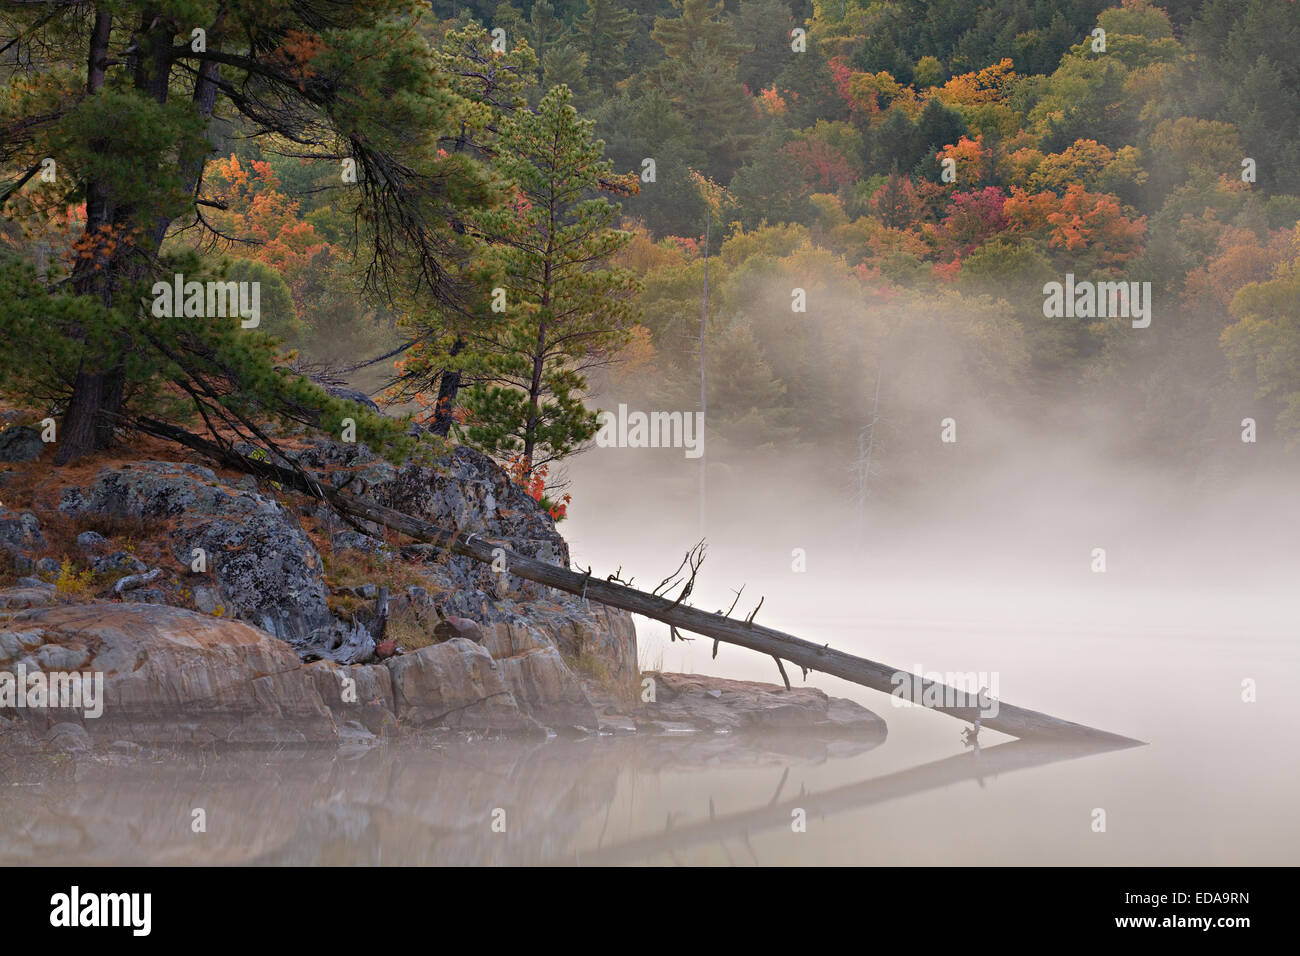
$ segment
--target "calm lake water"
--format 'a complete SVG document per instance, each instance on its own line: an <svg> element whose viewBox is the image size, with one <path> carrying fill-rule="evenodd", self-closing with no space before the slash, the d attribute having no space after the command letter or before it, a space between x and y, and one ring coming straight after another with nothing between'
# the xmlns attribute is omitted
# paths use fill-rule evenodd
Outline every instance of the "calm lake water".
<svg viewBox="0 0 1300 956"><path fill-rule="evenodd" d="M1273 691L1255 704L1234 703L1235 674L1245 667L1274 689L1296 674L1296 657L1277 642L1189 633L1143 636L1150 656L1174 660L1160 675L1112 668L1105 661L1132 656L1135 634L1058 635L1048 656L1037 635L1001 632L997 661L1006 698L1143 738L1148 747L1086 755L986 738L978 755L961 746L957 721L915 709L893 709L882 695L849 693L886 715L891 731L884 745L858 753L851 740L829 746L795 738L750 740L722 737L469 742L436 748L409 743L355 754L286 752L195 755L186 762L126 760L118 767L60 768L0 785L0 864L521 864L570 863L755 864L1295 864L1300 833L1294 809L1300 797L1295 745L1275 728L1297 728L1297 707ZM900 660L905 652L937 656L954 635L932 627L894 630L880 646ZM1224 693L1189 698L1178 689L1217 683ZM1054 660L1065 653L1078 663L1069 680L1061 680ZM206 811L207 833L190 831L195 807ZM1092 831L1094 808L1106 810L1106 832ZM794 831L795 811L804 810L806 831Z"/></svg>
<svg viewBox="0 0 1300 956"><path fill-rule="evenodd" d="M961 746L958 721L917 709L894 709L886 696L814 675L813 684L859 700L887 718L891 731L884 745L856 753L855 743L719 737L474 742L434 748L414 744L379 748L362 754L281 752L197 756L185 763L126 760L119 767L65 768L0 785L0 864L45 863L405 863L438 864L579 862L745 864L881 863L1294 864L1300 861L1300 778L1293 735L1300 722L1294 689L1300 670L1294 640L1243 629L1224 637L1212 624L1114 629L986 625L967 620L958 627L870 621L872 653L899 665L997 671L1005 699L1148 741L1144 748L1088 755L1003 744L986 730L979 756ZM849 622L804 617L800 626L846 648L867 643ZM742 651L723 649L716 672L770 681L772 674ZM1241 703L1238 685L1243 674L1259 679L1259 701ZM191 833L193 809L206 811L207 833ZM1091 829L1095 808L1106 810L1106 832ZM795 809L806 811L806 832L792 830Z"/></svg>
<svg viewBox="0 0 1300 956"><path fill-rule="evenodd" d="M865 704L889 721L889 739L877 747L784 738L688 737L388 746L361 753L243 753L158 763L124 757L120 767L60 767L0 783L0 865L125 863L306 864L1006 864L1300 864L1300 694L1300 604L1294 511L1222 503L1224 515L1166 505L1158 492L1079 496L1068 509L1003 493L869 530L867 542L845 547L843 510L775 505L740 494L733 480L709 511L711 552L694 600L699 607L729 606L732 588L745 584L744 610L766 594L760 622L901 668L996 675L996 695L1012 703L1146 741L1146 747L1083 755L1013 742L986 730L979 755L961 745L961 723L821 674L808 683ZM612 475L582 461L574 467L575 515L563 526L578 565L657 582L699 536L691 475L664 483L645 471ZM779 679L770 660L726 644L714 662L706 642L672 643L655 623L638 621L643 666L770 682ZM1091 571L1092 548L1107 549L1106 572ZM206 811L206 834L190 830L195 808ZM794 571L793 549L804 550L807 570ZM1254 682L1255 702L1243 701L1243 682ZM1105 832L1094 831L1097 810L1105 811Z"/></svg>

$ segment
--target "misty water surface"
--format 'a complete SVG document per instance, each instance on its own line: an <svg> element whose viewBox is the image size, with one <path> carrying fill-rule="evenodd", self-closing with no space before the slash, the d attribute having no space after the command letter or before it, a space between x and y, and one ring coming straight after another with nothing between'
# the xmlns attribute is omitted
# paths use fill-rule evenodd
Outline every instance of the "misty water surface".
<svg viewBox="0 0 1300 956"><path fill-rule="evenodd" d="M706 531L711 549L693 601L702 608L725 607L743 582L745 613L765 594L760 622L901 668L996 674L998 697L1147 742L1145 747L1091 755L1021 744L985 730L978 756L961 744L959 722L821 674L808 683L870 706L890 723L885 744L715 736L387 746L362 753L248 752L159 762L123 757L118 767L58 767L0 786L0 863L396 863L1013 864L1294 864L1300 861L1300 777L1295 736L1300 724L1295 501L1274 483L1211 490L1179 488L1141 470L1098 466L1060 450L916 502L873 502L860 539L838 474L811 457L757 469L714 453ZM673 451L581 455L570 467L576 504L563 527L576 565L654 585L698 537L698 463L672 460ZM658 624L638 620L643 666L773 682L779 679L771 660L725 644L714 662L708 642L670 643ZM1093 547L1107 550L1106 573L1090 570ZM207 813L207 833L191 833L192 810ZM1257 702L1242 702L1242 681L1256 681ZM794 548L804 549L807 571L791 570ZM806 814L806 832L792 832L793 811ZM1093 832L1096 809L1106 811L1106 832ZM504 810L505 833L492 829Z"/></svg>

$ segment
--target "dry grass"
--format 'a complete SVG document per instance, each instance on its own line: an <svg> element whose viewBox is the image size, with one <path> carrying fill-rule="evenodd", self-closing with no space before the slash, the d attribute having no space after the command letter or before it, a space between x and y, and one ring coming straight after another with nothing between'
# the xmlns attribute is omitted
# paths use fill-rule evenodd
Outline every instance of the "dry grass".
<svg viewBox="0 0 1300 956"><path fill-rule="evenodd" d="M664 650L662 641L657 641L653 650L647 643L641 642L638 648L638 667L640 671L662 672L664 663Z"/></svg>
<svg viewBox="0 0 1300 956"><path fill-rule="evenodd" d="M612 698L622 707L634 707L640 697L640 687L639 678L634 675L621 678L613 673L607 660L584 646L575 657L566 655L565 659L570 668L582 678L593 683L605 694Z"/></svg>
<svg viewBox="0 0 1300 956"><path fill-rule="evenodd" d="M0 549L0 587L7 587L14 586L21 575L19 574L12 555L6 549Z"/></svg>
<svg viewBox="0 0 1300 956"><path fill-rule="evenodd" d="M428 580L416 572L412 564L396 557L368 553L357 550L326 551L321 551L323 567L327 582L331 587L340 588L354 587L369 583L385 584L393 591L403 590L410 586L430 587Z"/></svg>
<svg viewBox="0 0 1300 956"><path fill-rule="evenodd" d="M336 594L331 592L327 597L327 606L335 616L346 620L352 617L357 612L371 603L355 595L347 593Z"/></svg>
<svg viewBox="0 0 1300 956"><path fill-rule="evenodd" d="M394 640L398 646L410 651L429 646L440 642L434 635L434 629L438 622L436 614L430 609L410 605L401 614L389 619L384 637Z"/></svg>
<svg viewBox="0 0 1300 956"><path fill-rule="evenodd" d="M115 550L124 550L133 554L139 549L155 556L163 554L162 542L168 539L172 530L169 522L159 519L135 518L91 513L70 517L55 510L35 512L41 524L41 532L47 543L45 548L36 553L36 558L51 557L61 561L69 556L80 554L81 550L76 541L78 535L87 531L96 532L111 542Z"/></svg>

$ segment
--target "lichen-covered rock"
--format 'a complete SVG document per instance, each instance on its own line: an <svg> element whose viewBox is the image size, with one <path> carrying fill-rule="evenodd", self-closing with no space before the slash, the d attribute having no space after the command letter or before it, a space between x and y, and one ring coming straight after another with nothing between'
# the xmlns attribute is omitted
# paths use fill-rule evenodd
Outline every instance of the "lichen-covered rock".
<svg viewBox="0 0 1300 956"><path fill-rule="evenodd" d="M378 656L373 605L379 585L392 587L381 568L398 554L378 536L359 533L322 512L324 530L336 528L331 546L336 559L345 547L380 554L375 581L334 589L352 602L345 621L332 613L323 560L293 511L247 475L236 481L194 464L144 461L104 469L89 486L64 489L59 509L70 518L93 515L141 519L162 525L171 559L161 561L165 577L146 589L127 592L124 600L141 603L185 603L212 617L245 621L291 644L304 660L330 659L344 663L404 659L394 644ZM596 729L598 719L583 692L583 678L618 683L636 677L636 638L630 615L581 601L428 545L403 548L402 575L422 580L392 595L390 620L412 609L461 623L443 626L437 637L479 640L495 625L529 638L525 642L494 641L486 652L502 664L495 678L511 695L509 723L533 732L539 723L562 733L574 727ZM303 465L336 482L351 475L353 491L438 525L480 529L516 550L567 566L569 552L552 519L489 458L462 446L437 463L394 466L357 445L320 442L296 454ZM92 566L99 573L141 572L141 561L97 535L81 542ZM29 547L40 533L36 516L0 515L0 532ZM476 715L503 712L495 704L454 719L458 726L471 727ZM408 709L424 720L437 711L408 699ZM205 556L207 574L190 573L197 548ZM406 721L394 689L390 712ZM367 727L384 722L379 714L359 720ZM317 506L299 501L295 506L310 515ZM581 678L571 670L574 661L585 661Z"/></svg>
<svg viewBox="0 0 1300 956"><path fill-rule="evenodd" d="M0 462L19 463L31 462L40 457L45 447L39 432L29 426L11 426L0 433Z"/></svg>
<svg viewBox="0 0 1300 956"><path fill-rule="evenodd" d="M109 574L113 573L136 574L142 573L149 569L145 563L127 551L120 551L95 559L91 564L91 569L98 574Z"/></svg>
<svg viewBox="0 0 1300 956"><path fill-rule="evenodd" d="M76 536L77 545L84 551L92 554L107 549L110 544L107 539L95 531L91 530L80 533Z"/></svg>
<svg viewBox="0 0 1300 956"><path fill-rule="evenodd" d="M19 513L0 505L0 546L12 551L16 551L44 547L45 542L40 530L40 522L30 510Z"/></svg>
<svg viewBox="0 0 1300 956"><path fill-rule="evenodd" d="M409 462L399 468L377 457L363 445L320 442L297 455L302 464L327 475L335 482L353 478L352 490L363 493L380 504L435 524L455 527L463 531L480 531L509 542L511 550L567 567L569 560L568 545L556 530L554 520L490 458L466 446L457 446L448 456L430 464ZM441 555L440 572L450 590L475 591L490 597L529 600L547 596L548 589L508 574L497 574L488 566L464 557ZM348 547L364 546L349 534L346 540ZM437 549L429 547L427 553L437 555Z"/></svg>
<svg viewBox="0 0 1300 956"><path fill-rule="evenodd" d="M183 560L195 546L209 554L226 610L239 619L253 624L288 642L298 644L320 639L323 633L338 629L329 609L321 559L307 535L278 507L239 519L220 517L190 525L185 541L176 546L177 558Z"/></svg>
<svg viewBox="0 0 1300 956"><path fill-rule="evenodd" d="M321 560L309 538L284 507L252 490L236 488L218 478L212 470L191 464L137 462L102 471L88 490L67 489L60 508L69 515L89 513L127 517L171 520L176 528L168 543L180 571L189 571L195 549L202 549L217 581L219 600L205 593L205 601L214 613L251 623L294 645L327 638L338 626L328 608ZM106 569L122 556L114 555L96 562L97 569Z"/></svg>
<svg viewBox="0 0 1300 956"><path fill-rule="evenodd" d="M207 468L189 463L145 461L124 464L101 471L89 489L64 489L60 509L68 514L92 513L145 518L229 515L233 513L254 513L266 503L254 495L242 496L241 500L233 501L231 491L218 482L215 472Z"/></svg>
<svg viewBox="0 0 1300 956"><path fill-rule="evenodd" d="M457 446L450 455L431 464L409 463L399 468L375 456L364 445L319 442L298 454L299 463L325 474L336 483L351 477L355 493L363 492L377 502L439 526L482 532L506 543L511 550L566 568L570 552L553 519L490 458L466 446ZM613 680L625 680L637 674L637 650L635 628L630 615L618 609L586 604L573 596L522 579L466 557L450 554L432 544L418 544L402 549L407 556L422 559L429 584L421 596L399 595L392 609L395 616L408 603L424 603L446 617L464 617L485 626L498 623L538 628L567 660L590 656L601 660ZM340 531L334 544L373 552L382 546L376 536L366 543L356 531Z"/></svg>

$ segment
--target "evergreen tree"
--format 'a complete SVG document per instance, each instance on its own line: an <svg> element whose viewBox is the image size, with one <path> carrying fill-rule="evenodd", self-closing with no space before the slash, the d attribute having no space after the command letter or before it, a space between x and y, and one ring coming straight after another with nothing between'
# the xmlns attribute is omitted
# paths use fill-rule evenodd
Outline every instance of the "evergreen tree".
<svg viewBox="0 0 1300 956"><path fill-rule="evenodd" d="M639 95L622 93L598 105L592 114L607 144L607 154L618 168L640 169L648 151L647 144L653 144L652 158L656 166L654 182L643 185L639 193L624 201L624 215L632 219L641 219L657 235L693 236L697 234L699 215L698 202L689 178L689 169L705 167L707 158L692 135L688 124L662 91L650 86Z"/></svg>
<svg viewBox="0 0 1300 956"><path fill-rule="evenodd" d="M788 60L777 75L775 82L776 89L785 99L791 125L796 129L812 125L819 119L837 121L847 118L847 105L837 93L827 60L815 38L809 36L807 50L800 54L789 53ZM790 51L787 43L784 51Z"/></svg>
<svg viewBox="0 0 1300 956"><path fill-rule="evenodd" d="M671 0L673 8L681 13L679 17L657 17L651 35L663 50L667 61L683 61L698 43L720 55L724 61L734 66L743 51L742 45L736 41L731 26L724 18L724 5L722 0L712 3L708 0Z"/></svg>
<svg viewBox="0 0 1300 956"><path fill-rule="evenodd" d="M478 215L478 228L495 239L495 280L504 292L507 322L472 336L474 347L485 355L486 380L470 389L466 398L468 441L497 456L521 455L524 477L569 452L596 433L597 415L583 406L584 370L607 361L609 352L623 343L634 316L630 297L638 285L629 270L608 266L608 261L631 237L613 228L619 209L594 191L613 179L611 162L603 158L603 143L592 138L592 122L580 119L571 104L571 91L560 85L545 95L536 112L519 111L504 121L494 166L516 188L513 204Z"/></svg>
<svg viewBox="0 0 1300 956"><path fill-rule="evenodd" d="M364 225L371 285L387 286L398 267L413 272L412 284L439 301L454 302L459 295L447 266L461 254L461 244L447 224L495 200L488 178L469 160L437 157L436 139L456 126L468 106L433 68L426 42L410 26L403 2L212 5L176 1L98 4L85 16L52 15L51 4L31 3L8 9L29 53L13 70L0 110L0 199L9 214L35 224L63 217L66 209L84 202L68 280L44 282L11 266L3 284L12 294L0 327L28 363L50 359L49 367L11 369L5 382L14 387L42 378L50 387L49 404L63 413L56 461L62 465L110 444L131 403L164 402L180 393L204 417L243 428L274 414L335 432L343 416L355 417L360 438L382 445L399 440L403 427L333 400L306 380L277 371L274 343L235 317L195 314L160 319L144 309L154 281L184 271L187 279L216 278L197 258L163 242L174 225L202 225L203 171L212 149L206 133L215 119L237 120L247 135L293 143L293 149L355 164L354 213ZM58 174L50 184L36 179L45 157L56 157Z"/></svg>
<svg viewBox="0 0 1300 956"><path fill-rule="evenodd" d="M754 140L755 113L736 72L743 46L736 41L730 24L723 16L723 2L711 3L707 0L672 0L680 17L655 19L652 36L664 51L665 59L647 72L650 82L659 88L688 122L692 137L708 160L707 170L715 178L729 179L742 162L745 153Z"/></svg>
<svg viewBox="0 0 1300 956"><path fill-rule="evenodd" d="M729 178L740 165L754 140L757 115L750 100L736 77L734 64L724 52L699 39L681 60L669 60L660 73L664 91L677 110L688 122L692 138L708 158L708 170L715 178Z"/></svg>
<svg viewBox="0 0 1300 956"><path fill-rule="evenodd" d="M587 0L585 10L575 22L579 48L585 56L588 75L606 97L613 94L617 80L626 73L625 53L627 45L635 30L636 15L622 7L614 0Z"/></svg>
<svg viewBox="0 0 1300 956"><path fill-rule="evenodd" d="M923 178L933 181L940 180L936 152L946 146L956 144L968 130L960 114L942 104L937 97L932 97L926 104L916 122L914 135L912 139L913 149L911 156L914 165L918 166Z"/></svg>
<svg viewBox="0 0 1300 956"><path fill-rule="evenodd" d="M739 60L739 78L752 95L772 86L777 76L790 60L799 58L807 54L795 54L791 48L791 29L795 25L789 6L782 0L741 0L735 15L735 33L745 44L746 48Z"/></svg>
<svg viewBox="0 0 1300 956"><path fill-rule="evenodd" d="M567 85L576 96L585 92L587 85L587 55L572 40L565 38L552 44L541 60L543 88L549 88L559 85Z"/></svg>
<svg viewBox="0 0 1300 956"><path fill-rule="evenodd" d="M542 65L552 48L560 44L565 34L565 26L562 20L556 15L554 6L547 0L536 0L531 9L528 34L528 41L537 57L537 83L544 83Z"/></svg>
<svg viewBox="0 0 1300 956"><path fill-rule="evenodd" d="M870 172L878 173L897 168L910 171L924 156L918 143L918 132L916 126L901 108L895 107L888 110L883 120L874 127L864 131L863 137L865 165Z"/></svg>
<svg viewBox="0 0 1300 956"><path fill-rule="evenodd" d="M470 346L467 329L478 329L493 316L483 277L482 255L490 237L480 237L472 255L463 260L461 273L470 291L461 307L453 309L413 294L406 297L402 325L412 337L393 396L399 398L421 400L435 394L432 404L431 431L446 436L452 428L461 386L472 379L482 359ZM533 87L538 61L526 40L509 45L504 55L492 49L492 37L487 29L473 22L445 34L436 55L438 68L448 76L454 91L479 108L464 117L452 138L445 140L443 148L488 159L495 154L497 136L506 117L527 107L526 92Z"/></svg>
<svg viewBox="0 0 1300 956"><path fill-rule="evenodd" d="M742 212L741 221L746 228L752 229L763 223L810 222L815 214L805 193L791 172L791 161L780 152L787 136L780 129L772 128L766 132L755 150L753 159L735 173L728 189L740 204Z"/></svg>

